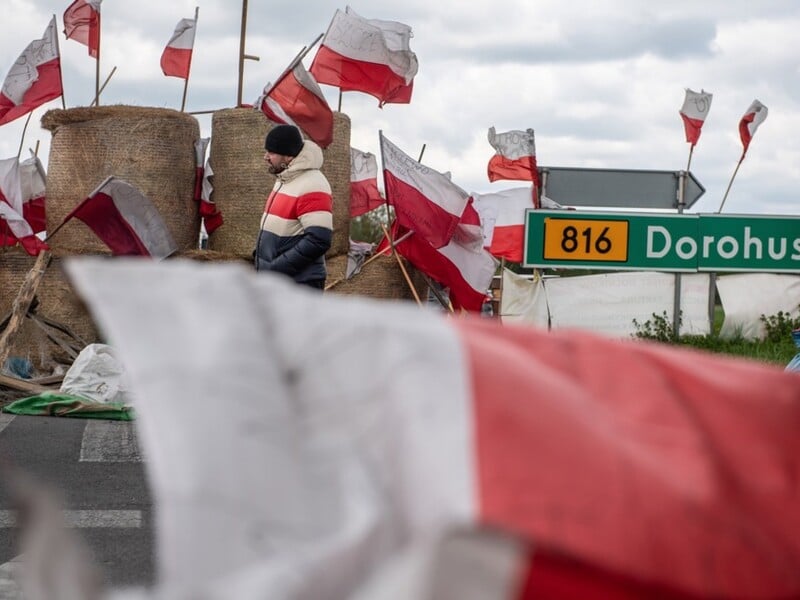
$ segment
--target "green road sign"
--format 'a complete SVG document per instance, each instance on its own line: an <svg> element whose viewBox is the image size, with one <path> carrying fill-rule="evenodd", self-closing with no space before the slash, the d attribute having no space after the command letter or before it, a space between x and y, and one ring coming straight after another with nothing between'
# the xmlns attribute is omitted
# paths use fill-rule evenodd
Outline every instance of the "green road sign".
<svg viewBox="0 0 800 600"><path fill-rule="evenodd" d="M712 271L800 272L800 217L751 215L606 213L568 211L526 210L524 261L525 267L553 267L622 270L646 270L679 272Z"/></svg>

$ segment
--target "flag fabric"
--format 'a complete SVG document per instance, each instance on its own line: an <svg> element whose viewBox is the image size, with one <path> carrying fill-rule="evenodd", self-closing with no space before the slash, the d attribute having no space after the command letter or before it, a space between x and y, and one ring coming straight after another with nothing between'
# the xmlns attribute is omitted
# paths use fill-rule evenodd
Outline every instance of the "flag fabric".
<svg viewBox="0 0 800 600"><path fill-rule="evenodd" d="M350 182L350 217L357 217L378 207L384 205L385 201L381 195L377 183L377 161L374 154L351 147L350 152L351 161Z"/></svg>
<svg viewBox="0 0 800 600"><path fill-rule="evenodd" d="M0 160L0 246L12 246L19 243L27 253L34 256L49 248L35 233L29 222L24 218L25 206L19 160L15 157Z"/></svg>
<svg viewBox="0 0 800 600"><path fill-rule="evenodd" d="M379 303L352 297L333 302L271 274L259 274L225 263L199 265L191 261L109 261L85 257L66 262L67 275L104 331L114 340L137 393L137 418L153 492L160 588L171 597L398 598L360 592L389 567L410 567L409 554L427 542L458 532L493 529L523 545L497 598L795 598L800 596L800 435L800 376L775 366L645 341L614 340L580 331L552 331L479 317L449 318L402 303ZM392 569L394 590L410 590L409 569ZM441 584L458 584L441 564ZM235 373L237 377L219 386L219 373ZM412 597L462 597L420 594Z"/></svg>
<svg viewBox="0 0 800 600"><path fill-rule="evenodd" d="M38 156L33 156L20 163L20 182L22 194L22 215L36 234L44 233L46 229L46 172Z"/></svg>
<svg viewBox="0 0 800 600"><path fill-rule="evenodd" d="M413 79L419 69L416 54L410 50L411 28L399 22L362 18L348 7L345 13L337 9L312 63L310 70L318 82L338 87L343 91L360 91L376 97L382 107L384 103L409 103L412 95Z"/></svg>
<svg viewBox="0 0 800 600"><path fill-rule="evenodd" d="M743 147L742 157L746 154L753 136L760 125L766 119L768 112L768 108L756 99L751 104L741 119L739 125L739 132Z"/></svg>
<svg viewBox="0 0 800 600"><path fill-rule="evenodd" d="M102 0L75 0L66 10L63 16L65 39L72 39L87 46L89 55L94 58L98 58L100 39L100 8Z"/></svg>
<svg viewBox="0 0 800 600"><path fill-rule="evenodd" d="M527 209L534 209L532 191L532 186L505 190L484 194L472 193L476 208L480 214L484 230L485 246L493 256L506 259L513 262L521 263L523 259L525 215Z"/></svg>
<svg viewBox="0 0 800 600"><path fill-rule="evenodd" d="M12 66L8 73L0 90L0 125L10 122L30 112L39 106L62 95L62 84L60 58L58 48L55 17L53 17L41 38L30 43Z"/></svg>
<svg viewBox="0 0 800 600"><path fill-rule="evenodd" d="M201 138L195 142L196 169L194 198L198 205L204 228L209 235L223 224L223 216L211 199L213 191L213 171L205 156L211 138Z"/></svg>
<svg viewBox="0 0 800 600"><path fill-rule="evenodd" d="M107 245L114 255L149 256L158 259L166 258L177 250L177 246L169 230L155 206L142 192L129 183L113 176L108 178L82 202L65 217L64 223L75 217L84 223Z"/></svg>
<svg viewBox="0 0 800 600"><path fill-rule="evenodd" d="M468 202L469 195L456 185L445 175L414 160L392 143L381 132L380 139L387 201L395 208L396 218L399 224L413 231L437 248L447 245L454 233Z"/></svg>
<svg viewBox="0 0 800 600"><path fill-rule="evenodd" d="M181 19L176 26L174 32L162 53L160 64L164 75L186 79L189 77L191 63L196 30L196 19Z"/></svg>
<svg viewBox="0 0 800 600"><path fill-rule="evenodd" d="M703 90L699 93L687 88L685 91L685 97L683 105L680 112L684 125L686 140L694 147L697 143L700 136L702 127L710 109L713 95Z"/></svg>
<svg viewBox="0 0 800 600"><path fill-rule="evenodd" d="M490 144L496 151L489 161L487 170L489 181L506 180L515 180L534 181L538 190L540 186L536 158L534 129L528 129L524 131L514 130L502 133L496 133L495 128L491 126L488 131L488 140Z"/></svg>
<svg viewBox="0 0 800 600"><path fill-rule="evenodd" d="M310 138L323 148L329 147L333 140L333 114L318 84L299 61L296 66L284 76L273 86L268 85L257 104L268 118L274 122L298 126Z"/></svg>

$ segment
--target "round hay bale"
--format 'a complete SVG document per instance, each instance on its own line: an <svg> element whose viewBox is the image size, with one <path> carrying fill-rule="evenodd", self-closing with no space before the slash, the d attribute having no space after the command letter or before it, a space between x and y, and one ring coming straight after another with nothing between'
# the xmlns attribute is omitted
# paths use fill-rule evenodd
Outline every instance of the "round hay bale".
<svg viewBox="0 0 800 600"><path fill-rule="evenodd" d="M85 344L94 343L100 341L101 336L88 311L69 283L61 267L62 259L54 256L38 287L35 298L38 302L34 311L40 318L47 319L66 327ZM10 354L28 358L37 369L48 370L56 363L71 364L74 358L48 338L44 330L31 319L25 319L22 327L12 341ZM12 309L15 298L27 274L34 265L36 259L19 250L0 252L0 284L4 292L0 297L0 319L4 318ZM69 334L59 333L60 338L69 339Z"/></svg>
<svg viewBox="0 0 800 600"><path fill-rule="evenodd" d="M199 123L193 116L170 109L117 105L111 106L49 110L42 118L42 127L52 132L47 179L47 231L52 232L75 206L85 199L106 177L113 175L135 186L154 204L174 238L179 249L197 248L199 239L200 221L197 203L194 198L196 167L194 144L200 137ZM48 242L55 257L88 252L106 254L110 251L91 230L77 219L72 219Z"/></svg>
<svg viewBox="0 0 800 600"><path fill-rule="evenodd" d="M356 295L379 299L406 300L416 300L394 256L380 256L362 267L361 271L350 279L337 281L345 275L347 255L333 257L328 262L329 274L326 284L331 286L325 292L347 295ZM423 274L406 261L403 262L411 280L419 296L424 302L427 297L427 284Z"/></svg>
<svg viewBox="0 0 800 600"><path fill-rule="evenodd" d="M261 111L241 108L217 110L212 116L212 137L209 160L213 173L213 192L211 197L223 216L224 224L208 236L208 249L249 257L255 246L266 199L276 180L267 170L264 160L264 138L274 125ZM334 117L334 138L330 146L323 150L323 173L331 184L333 200L333 242L326 256L345 254L349 251L350 121L346 114L335 112Z"/></svg>

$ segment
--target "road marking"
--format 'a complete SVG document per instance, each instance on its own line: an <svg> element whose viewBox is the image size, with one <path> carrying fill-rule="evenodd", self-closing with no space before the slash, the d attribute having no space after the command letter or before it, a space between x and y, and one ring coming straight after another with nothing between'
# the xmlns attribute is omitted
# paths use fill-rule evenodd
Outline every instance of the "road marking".
<svg viewBox="0 0 800 600"><path fill-rule="evenodd" d="M23 555L19 555L10 561L0 565L0 598L3 600L23 600L22 590L17 582L20 577L24 559Z"/></svg>
<svg viewBox="0 0 800 600"><path fill-rule="evenodd" d="M84 430L82 441L79 462L142 462L140 450L132 422L126 421L98 420L89 420Z"/></svg>
<svg viewBox="0 0 800 600"><path fill-rule="evenodd" d="M63 512L64 523L67 527L76 528L105 528L126 529L142 527L142 511L138 510L67 510ZM0 529L17 527L17 515L15 510L0 510Z"/></svg>
<svg viewBox="0 0 800 600"><path fill-rule="evenodd" d="M0 412L0 432L2 432L11 422L16 415L7 413Z"/></svg>

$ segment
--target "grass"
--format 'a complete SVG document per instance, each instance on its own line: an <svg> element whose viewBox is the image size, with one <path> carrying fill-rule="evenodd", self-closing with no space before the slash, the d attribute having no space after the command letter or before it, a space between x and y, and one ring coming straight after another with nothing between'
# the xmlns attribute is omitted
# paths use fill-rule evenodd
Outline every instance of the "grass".
<svg viewBox="0 0 800 600"><path fill-rule="evenodd" d="M724 339L719 336L725 312L718 305L715 309L713 332L707 336L685 335L674 338L672 325L665 313L661 315L653 314L653 318L642 323L634 322L637 332L634 337L700 349L711 352L741 357L785 367L800 350L794 343L791 333L793 329L800 328L800 318L792 318L789 313L780 312L776 315L769 316L761 315L766 331L765 340L748 340L739 335L729 339Z"/></svg>

